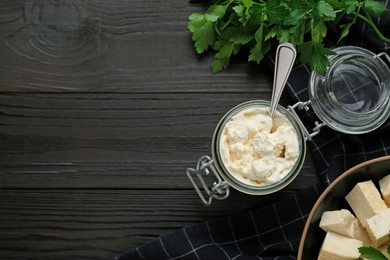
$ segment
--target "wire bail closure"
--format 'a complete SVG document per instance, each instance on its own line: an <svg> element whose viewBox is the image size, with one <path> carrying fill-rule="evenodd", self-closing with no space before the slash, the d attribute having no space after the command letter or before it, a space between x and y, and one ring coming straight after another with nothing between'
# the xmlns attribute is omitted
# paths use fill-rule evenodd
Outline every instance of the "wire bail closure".
<svg viewBox="0 0 390 260"><path fill-rule="evenodd" d="M304 133L306 141L311 141L313 137L320 133L320 129L324 126L326 126L326 123L322 122L320 123L317 121L314 122L315 126L312 130L313 132L311 133L307 130L303 123L297 114L295 110L295 108L298 108L300 110L305 109L303 110L307 111L310 109L309 106L311 103L310 99L309 101L303 102L301 101L294 104L293 106L289 105L288 108L288 109L293 115L297 120L301 127Z"/></svg>
<svg viewBox="0 0 390 260"><path fill-rule="evenodd" d="M230 188L229 184L225 181L223 181L217 172L214 166L213 159L206 155L202 155L199 159L196 166L196 169L192 168L187 168L186 173L192 184L202 201L206 206L210 205L213 199L221 200L225 199L229 196L230 192ZM211 188L208 187L204 179L204 177L208 176L211 172L217 180L212 184ZM200 183L200 189L195 180L197 177Z"/></svg>

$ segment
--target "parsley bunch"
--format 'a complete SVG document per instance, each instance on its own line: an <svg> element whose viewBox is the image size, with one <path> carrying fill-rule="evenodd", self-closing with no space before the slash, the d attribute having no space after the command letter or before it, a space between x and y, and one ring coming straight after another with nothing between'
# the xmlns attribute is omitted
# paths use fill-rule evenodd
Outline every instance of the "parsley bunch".
<svg viewBox="0 0 390 260"><path fill-rule="evenodd" d="M210 48L215 51L215 58L211 65L213 73L219 72L228 67L232 56L237 54L244 48L249 50L248 61L260 63L270 49L272 45L288 41L297 47L299 60L303 63L308 65L319 74L324 75L329 64L327 56L335 52L325 46L323 41L329 30L341 28L338 43L348 34L352 25L359 19L371 26L381 40L390 42L379 30L373 22L372 17L378 17L384 14L387 9L383 2L375 0L221 0L216 0L205 13L194 13L189 16L188 28L192 33L195 48L198 54L203 53ZM351 19L341 19L348 15Z"/></svg>

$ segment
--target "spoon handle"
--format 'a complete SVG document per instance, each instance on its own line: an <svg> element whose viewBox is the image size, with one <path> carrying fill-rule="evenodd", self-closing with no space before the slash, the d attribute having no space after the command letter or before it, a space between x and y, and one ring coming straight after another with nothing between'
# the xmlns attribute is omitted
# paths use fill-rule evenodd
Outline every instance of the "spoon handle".
<svg viewBox="0 0 390 260"><path fill-rule="evenodd" d="M269 114L271 118L274 118L275 112L285 85L290 74L292 68L294 64L296 56L296 50L292 44L288 43L282 43L277 47L275 63L275 69L274 76L273 89L271 101Z"/></svg>

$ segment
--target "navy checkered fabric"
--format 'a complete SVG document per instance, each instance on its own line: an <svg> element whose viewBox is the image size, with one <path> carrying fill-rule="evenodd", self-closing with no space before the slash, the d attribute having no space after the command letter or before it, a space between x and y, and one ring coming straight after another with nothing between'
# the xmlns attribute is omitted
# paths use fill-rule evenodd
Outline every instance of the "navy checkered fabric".
<svg viewBox="0 0 390 260"><path fill-rule="evenodd" d="M382 127L370 133L361 135L349 135L340 133L326 127L322 128L320 134L316 136L308 143L317 171L323 183L293 194L273 204L237 215L210 222L193 225L162 236L114 259L118 260L139 259L161 260L166 259L248 259L296 259L299 241L307 217L316 200L325 187L346 170L364 161L390 154L390 119ZM375 53L390 51L390 46L378 40L371 28L363 24L359 24L351 29L350 36L344 44L363 47ZM294 68L286 86L288 91L296 101L305 101L309 100L307 87L311 71L305 65L299 65ZM378 19L375 22L384 34L390 35L390 14L384 18ZM301 118L308 129L314 127L313 122L317 119L313 112L307 112Z"/></svg>

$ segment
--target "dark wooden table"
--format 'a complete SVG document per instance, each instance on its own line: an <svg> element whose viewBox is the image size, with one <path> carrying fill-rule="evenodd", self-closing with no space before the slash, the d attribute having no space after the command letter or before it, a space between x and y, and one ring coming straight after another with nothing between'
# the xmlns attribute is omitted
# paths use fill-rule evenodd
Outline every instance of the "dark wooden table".
<svg viewBox="0 0 390 260"><path fill-rule="evenodd" d="M187 225L230 215L269 203L318 181L309 152L302 171L296 180L281 192L267 196L249 196L233 190L228 200L215 202L209 207L202 205L185 174L185 168L194 166L200 155L210 154L211 139L215 126L224 113L237 104L252 99L270 99L272 78L270 71L263 65L248 64L243 56L236 58L229 69L219 74L211 74L212 53L200 56L195 53L190 34L185 27L190 13L204 11L206 6L181 0L112 1L96 0L73 0L65 1L33 0L23 1L5 0L0 3L0 154L0 259L106 259L135 247L160 235ZM285 92L280 103L286 105L293 102Z"/></svg>

